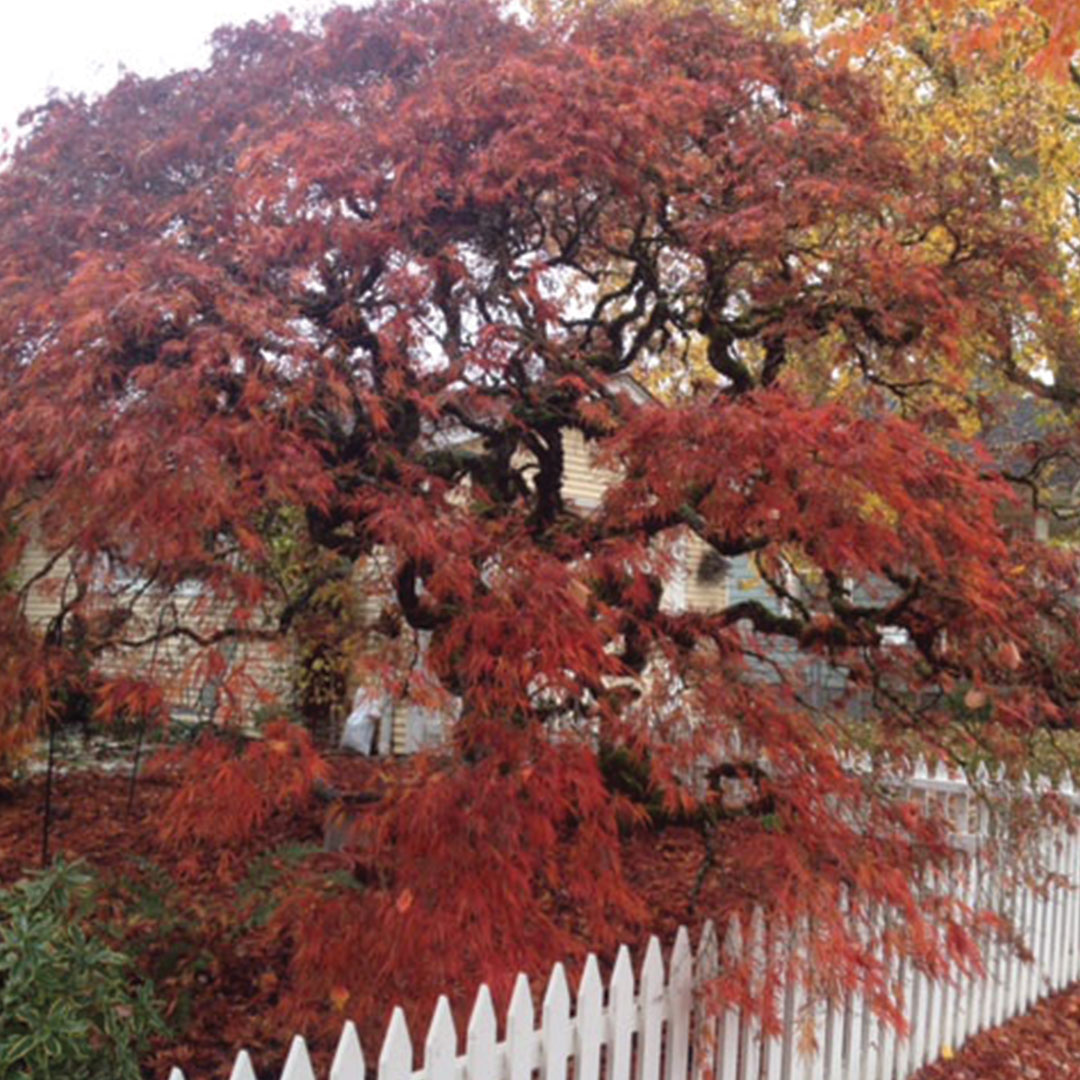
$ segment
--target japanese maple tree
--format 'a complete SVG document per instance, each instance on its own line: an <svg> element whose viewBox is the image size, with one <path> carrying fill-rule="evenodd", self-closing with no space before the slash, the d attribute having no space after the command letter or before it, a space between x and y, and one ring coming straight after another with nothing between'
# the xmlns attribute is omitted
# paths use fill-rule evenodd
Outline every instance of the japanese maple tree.
<svg viewBox="0 0 1080 1080"><path fill-rule="evenodd" d="M94 584L103 566L119 566L164 590L194 579L232 614L204 640L288 633L319 587L374 563L390 569L376 665L392 675L402 633L429 631L430 700L461 703L444 751L426 756L359 821L350 853L360 892L293 894L297 991L317 1003L335 986L356 1006L408 987L532 968L568 946L571 920L606 948L641 914L619 871L619 833L645 812L606 784L599 761L617 752L641 767L656 813L726 815L724 862L754 897L792 918L812 914L822 983L863 978L882 1007L889 988L861 933L840 915L890 904L906 918L888 944L933 966L969 916L916 889L927 868L950 859L943 831L878 775L843 767L856 728L901 754L920 747L1023 764L1025 731L1075 720L1076 619L1072 560L1031 541L999 466L961 418L977 399L979 371L1003 370L1019 340L1054 352L1064 373L1079 352L1055 276L1056 255L987 181L987 162L961 156L916 165L886 127L870 84L820 62L809 48L751 36L711 13L608 12L530 28L475 0L335 11L316 32L277 21L219 32L208 70L122 83L98 102L57 101L42 109L0 176L0 350L5 567L13 567L30 533L72 561L74 584L34 664L7 662L3 674L21 694L45 694L68 653L74 619L90 652L136 643ZM750 559L762 589L709 612L682 610L674 597L681 544L693 532L722 560ZM564 498L565 437L586 437L614 479L601 505L586 510ZM736 734L750 809L718 812L702 778L730 760ZM620 379L687 371L678 403L642 402ZM312 557L299 585L282 576L273 540L287 529ZM213 759L230 791L268 791ZM259 753L259 778L280 754L296 765L287 738ZM825 703L809 689L823 669L836 687ZM19 591L0 596L17 638ZM251 613L265 605L278 613L273 627Z"/></svg>

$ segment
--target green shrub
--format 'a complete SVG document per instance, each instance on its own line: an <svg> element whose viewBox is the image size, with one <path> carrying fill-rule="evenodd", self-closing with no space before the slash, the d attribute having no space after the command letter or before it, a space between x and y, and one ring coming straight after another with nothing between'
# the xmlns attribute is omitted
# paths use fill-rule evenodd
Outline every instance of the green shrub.
<svg viewBox="0 0 1080 1080"><path fill-rule="evenodd" d="M139 1080L138 1054L149 1034L165 1029L153 1002L150 984L137 981L129 958L109 947L81 926L91 896L92 878L81 866L61 863L0 892L0 1077L27 1080Z"/></svg>

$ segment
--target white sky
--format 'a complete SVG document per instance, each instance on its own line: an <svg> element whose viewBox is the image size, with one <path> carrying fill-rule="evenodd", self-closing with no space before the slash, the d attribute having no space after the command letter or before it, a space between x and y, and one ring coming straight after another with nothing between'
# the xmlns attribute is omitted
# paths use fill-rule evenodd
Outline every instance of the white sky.
<svg viewBox="0 0 1080 1080"><path fill-rule="evenodd" d="M331 0L186 0L9 0L4 9L0 54L0 130L14 131L16 117L27 107L44 102L50 90L99 94L113 86L125 69L147 77L204 64L209 60L209 36L218 25L260 19L282 10L325 11L337 5Z"/></svg>

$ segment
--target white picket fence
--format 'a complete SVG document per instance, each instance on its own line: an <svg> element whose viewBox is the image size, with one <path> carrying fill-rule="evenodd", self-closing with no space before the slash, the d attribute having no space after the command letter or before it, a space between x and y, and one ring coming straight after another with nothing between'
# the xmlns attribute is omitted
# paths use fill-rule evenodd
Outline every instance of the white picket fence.
<svg viewBox="0 0 1080 1080"><path fill-rule="evenodd" d="M858 991L841 1002L807 1001L798 979L788 980L782 997L782 1034L763 1037L758 1016L731 1007L718 1016L694 988L710 983L727 964L770 959L782 966L804 946L805 924L788 933L767 933L760 909L745 928L733 919L720 943L713 924L707 923L694 953L685 927L678 932L665 969L659 940L651 937L636 981L628 948L620 948L605 992L596 956L589 955L573 1000L563 964L554 965L537 1016L527 977L517 977L500 1040L489 987L480 986L466 1031L463 1053L446 996L439 999L423 1046L423 1064L418 1067L403 1011L395 1007L376 1063L378 1080L903 1080L976 1034L1029 1009L1039 999L1080 979L1080 838L1062 828L1042 834L1040 860L1052 873L1049 882L1003 886L1004 876L978 849L990 825L988 808L964 779L922 766L904 783L949 816L958 844L971 852L967 872L953 885L967 904L991 902L1014 921L1033 957L1022 961L1014 947L988 937L983 943L983 973L955 971L938 982L904 963L893 969L903 989L909 1032L905 1039L870 1011ZM345 1023L328 1080L364 1080L368 1067L354 1025ZM317 1080L304 1041L296 1035L279 1080ZM229 1080L258 1080L248 1052L240 1051ZM1058 792L1069 801L1077 800L1070 780ZM174 1067L168 1080L185 1080L182 1072Z"/></svg>

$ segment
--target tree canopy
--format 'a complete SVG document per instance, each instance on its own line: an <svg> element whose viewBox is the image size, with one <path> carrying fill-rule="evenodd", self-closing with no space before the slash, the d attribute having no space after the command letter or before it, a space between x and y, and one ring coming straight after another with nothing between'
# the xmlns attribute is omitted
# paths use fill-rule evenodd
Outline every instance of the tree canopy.
<svg viewBox="0 0 1080 1080"><path fill-rule="evenodd" d="M1033 540L999 451L966 422L989 381L1051 359L1060 395L1080 393L1062 257L1017 202L999 197L989 160L958 145L920 162L890 126L871 81L824 62L807 46L753 34L708 11L614 10L523 26L478 0L339 9L314 31L279 21L219 32L210 68L149 81L128 77L99 102L58 101L44 108L0 175L0 389L4 567L13 571L31 533L73 562L76 585L43 643L28 645L18 589L3 594L10 732L73 666L73 637L92 652L125 640L125 622L94 587L104 564L170 588L192 579L229 607L228 635L267 633L251 612L273 601L283 634L311 594L282 580L275 537L289 530L331 576L378 558L389 567L388 626L430 632L431 693L462 701L447 746L386 795L353 852L365 890L295 906L321 928L299 940L301 984L390 986L417 956L435 985L466 963L498 976L560 946L551 913L572 904L603 946L637 911L618 869L618 831L641 816L601 769L614 752L639 764L658 814L694 814L703 771L728 759L737 734L757 808L727 820L726 865L780 912L819 919L820 980L865 978L882 998L886 976L839 910L890 904L907 917L891 944L929 964L968 916L918 892L925 867L950 857L941 828L870 772L845 769L844 753L857 745L1023 765L1028 732L1075 721L1077 652L1073 560ZM669 586L690 533L720 560L747 560L762 586L709 612L681 610ZM567 433L583 435L614 478L600 506L585 508L563 497ZM623 393L621 377L686 374L668 404ZM835 686L826 702L810 690L823 670ZM362 980L357 955L388 984Z"/></svg>

